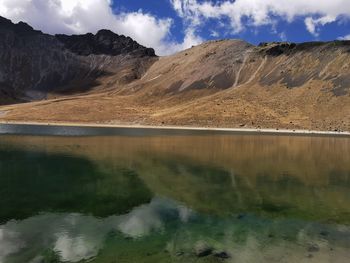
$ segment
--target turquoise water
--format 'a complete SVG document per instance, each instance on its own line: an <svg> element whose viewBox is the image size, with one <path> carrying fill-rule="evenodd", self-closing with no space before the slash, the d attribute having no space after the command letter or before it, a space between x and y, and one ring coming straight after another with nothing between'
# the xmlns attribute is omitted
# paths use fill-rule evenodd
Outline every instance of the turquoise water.
<svg viewBox="0 0 350 263"><path fill-rule="evenodd" d="M153 135L133 137L121 136L61 137L47 136L0 136L0 263L79 262L328 262L349 262L350 250L350 138L237 135Z"/></svg>

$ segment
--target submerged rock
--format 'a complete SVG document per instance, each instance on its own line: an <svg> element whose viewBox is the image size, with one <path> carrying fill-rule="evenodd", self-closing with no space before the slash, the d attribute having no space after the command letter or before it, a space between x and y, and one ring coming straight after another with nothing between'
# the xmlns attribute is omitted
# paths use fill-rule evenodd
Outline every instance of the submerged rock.
<svg viewBox="0 0 350 263"><path fill-rule="evenodd" d="M183 251L179 251L175 253L175 256L180 257L184 255L184 252Z"/></svg>
<svg viewBox="0 0 350 263"><path fill-rule="evenodd" d="M308 248L308 252L318 252L320 249L318 245L316 244L310 244Z"/></svg>
<svg viewBox="0 0 350 263"><path fill-rule="evenodd" d="M320 232L320 235L325 237L329 235L329 232L324 230Z"/></svg>
<svg viewBox="0 0 350 263"><path fill-rule="evenodd" d="M242 213L237 215L237 219L242 219L246 217L246 215Z"/></svg>
<svg viewBox="0 0 350 263"><path fill-rule="evenodd" d="M213 252L213 248L205 242L201 241L200 241L198 242L197 242L194 248L195 255L198 257L203 257L211 255Z"/></svg>
<svg viewBox="0 0 350 263"><path fill-rule="evenodd" d="M228 253L224 251L220 251L222 252L217 252L213 255L218 258L225 259L231 258L231 255Z"/></svg>

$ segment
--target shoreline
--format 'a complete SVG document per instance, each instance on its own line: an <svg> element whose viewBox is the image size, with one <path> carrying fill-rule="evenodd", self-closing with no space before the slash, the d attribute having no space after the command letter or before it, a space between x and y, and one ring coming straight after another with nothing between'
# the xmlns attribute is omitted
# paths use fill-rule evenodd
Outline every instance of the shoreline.
<svg viewBox="0 0 350 263"><path fill-rule="evenodd" d="M275 129L263 128L259 129L255 128L231 128L209 127L176 126L162 126L150 125L128 124L107 124L89 123L67 122L51 122L47 123L43 122L34 122L0 121L0 126L3 125L12 126L10 125L29 126L61 127L84 128L99 128L142 129L154 130L187 131L198 131L219 132L236 133L255 134L278 135L313 135L345 137L350 137L350 132L336 131L328 131L306 130L298 129L294 130L282 129Z"/></svg>

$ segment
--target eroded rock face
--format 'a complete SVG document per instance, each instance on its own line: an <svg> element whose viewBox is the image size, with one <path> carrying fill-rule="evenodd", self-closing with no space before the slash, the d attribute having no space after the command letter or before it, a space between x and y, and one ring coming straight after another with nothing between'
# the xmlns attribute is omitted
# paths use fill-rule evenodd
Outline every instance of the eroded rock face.
<svg viewBox="0 0 350 263"><path fill-rule="evenodd" d="M336 41L326 42L307 42L298 44L285 42L262 43L257 47L258 55L265 56L267 63L264 64L264 67L258 75L260 84L264 86L268 86L281 84L288 89L302 87L309 84L314 81L322 82L325 87L330 86L332 93L336 96L344 96L349 94L350 90L350 82L348 61L350 53L350 41Z"/></svg>
<svg viewBox="0 0 350 263"><path fill-rule="evenodd" d="M269 43L267 42L263 42L258 45L258 49L260 53L272 56L289 55L294 55L299 52L304 52L308 51L309 52L333 50L338 48L341 49L345 47L350 48L350 40L334 40L336 41L324 42L306 42L302 43L284 42L273 42ZM347 50L349 53L350 49Z"/></svg>
<svg viewBox="0 0 350 263"><path fill-rule="evenodd" d="M268 55L275 56L277 56L291 52L292 50L296 48L297 44L293 43L285 42L280 42L268 43L262 42L264 43L260 43L259 46L263 52L264 52Z"/></svg>
<svg viewBox="0 0 350 263"><path fill-rule="evenodd" d="M10 101L17 101L43 99L48 92L85 91L96 85L96 79L102 76L116 75L110 86L117 85L121 82L127 82L139 78L154 60L155 54L153 49L145 48L130 38L118 35L108 30L101 30L95 35L89 34L78 36L51 36L35 30L30 26L22 22L15 24L7 19L0 17L0 86L1 94L6 95Z"/></svg>
<svg viewBox="0 0 350 263"><path fill-rule="evenodd" d="M145 48L129 37L121 36L118 35L109 30L99 30L96 35L90 33L83 35L75 35L71 36L63 35L56 35L57 39L64 43L65 47L74 53L85 56L93 54L95 55L99 55L103 54L107 55L116 56L122 54L131 54L135 56L155 56L155 51L151 48Z"/></svg>

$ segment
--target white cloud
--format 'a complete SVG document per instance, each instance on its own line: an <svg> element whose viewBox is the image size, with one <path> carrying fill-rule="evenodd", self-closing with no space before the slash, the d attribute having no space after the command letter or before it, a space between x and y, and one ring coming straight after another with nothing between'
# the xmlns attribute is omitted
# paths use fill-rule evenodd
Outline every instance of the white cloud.
<svg viewBox="0 0 350 263"><path fill-rule="evenodd" d="M169 18L158 18L141 10L135 12L113 13L111 5L113 0L0 0L0 15L10 19L15 22L24 21L46 33L56 34L57 33L64 33L68 34L93 32L94 33L100 29L109 29L119 34L123 34L131 37L143 45L155 48L156 52L161 55L172 53L188 46L190 41L194 41L190 44L197 44L199 39L190 34L186 34L183 44L168 40L170 36L170 31L173 21Z"/></svg>
<svg viewBox="0 0 350 263"><path fill-rule="evenodd" d="M190 26L195 28L201 24L206 19L213 19L222 20L222 18L228 18L230 22L230 28L233 33L238 33L244 30L247 26L252 27L257 27L265 25L270 25L274 26L276 23L276 18L281 19L285 21L290 22L299 17L306 17L305 24L308 31L316 37L319 33L319 27L335 21L345 16L350 16L350 5L348 0L257 0L226 0L215 3L211 1L199 2L196 0L170 0L174 9L181 18Z"/></svg>
<svg viewBox="0 0 350 263"><path fill-rule="evenodd" d="M103 28L109 29L119 34L128 35L143 45L154 48L159 55L171 54L198 44L204 41L197 33L208 19L215 19L219 25L225 24L226 31L234 34L243 31L248 27L257 30L259 26L270 25L277 35L284 37L276 31L278 21L283 20L289 22L302 18L306 28L313 36L318 37L321 31L322 26L335 21L339 22L350 16L350 7L349 0L235 0L225 0L214 2L210 0L203 1L193 0L169 0L174 9L184 22L184 39L180 42L172 40L171 30L174 22L171 18L159 18L142 10L135 12L123 12L115 13L111 6L113 0L0 0L0 15L9 18L15 22L24 21L36 28L48 33L68 33L66 34L93 32ZM213 36L218 37L216 33L209 30Z"/></svg>
<svg viewBox="0 0 350 263"><path fill-rule="evenodd" d="M350 40L350 34L343 36L338 38L338 40Z"/></svg>
<svg viewBox="0 0 350 263"><path fill-rule="evenodd" d="M279 34L280 39L283 41L287 41L287 36L285 32L283 32Z"/></svg>
<svg viewBox="0 0 350 263"><path fill-rule="evenodd" d="M313 35L317 37L319 36L318 28L319 26L323 26L329 23L336 21L336 17L330 16L327 15L317 19L315 19L311 17L307 17L305 20L305 24L308 31Z"/></svg>
<svg viewBox="0 0 350 263"><path fill-rule="evenodd" d="M213 37L219 37L220 36L219 32L215 31L216 30L211 30L210 32L210 36Z"/></svg>
<svg viewBox="0 0 350 263"><path fill-rule="evenodd" d="M186 32L185 33L184 39L182 43L170 43L166 46L163 47L172 51L167 53L169 53L169 54L186 49L190 48L193 46L195 46L203 42L205 40L200 37L201 36L196 35L195 30L196 29L191 28L187 28ZM165 52L166 51L162 52L165 53Z"/></svg>

